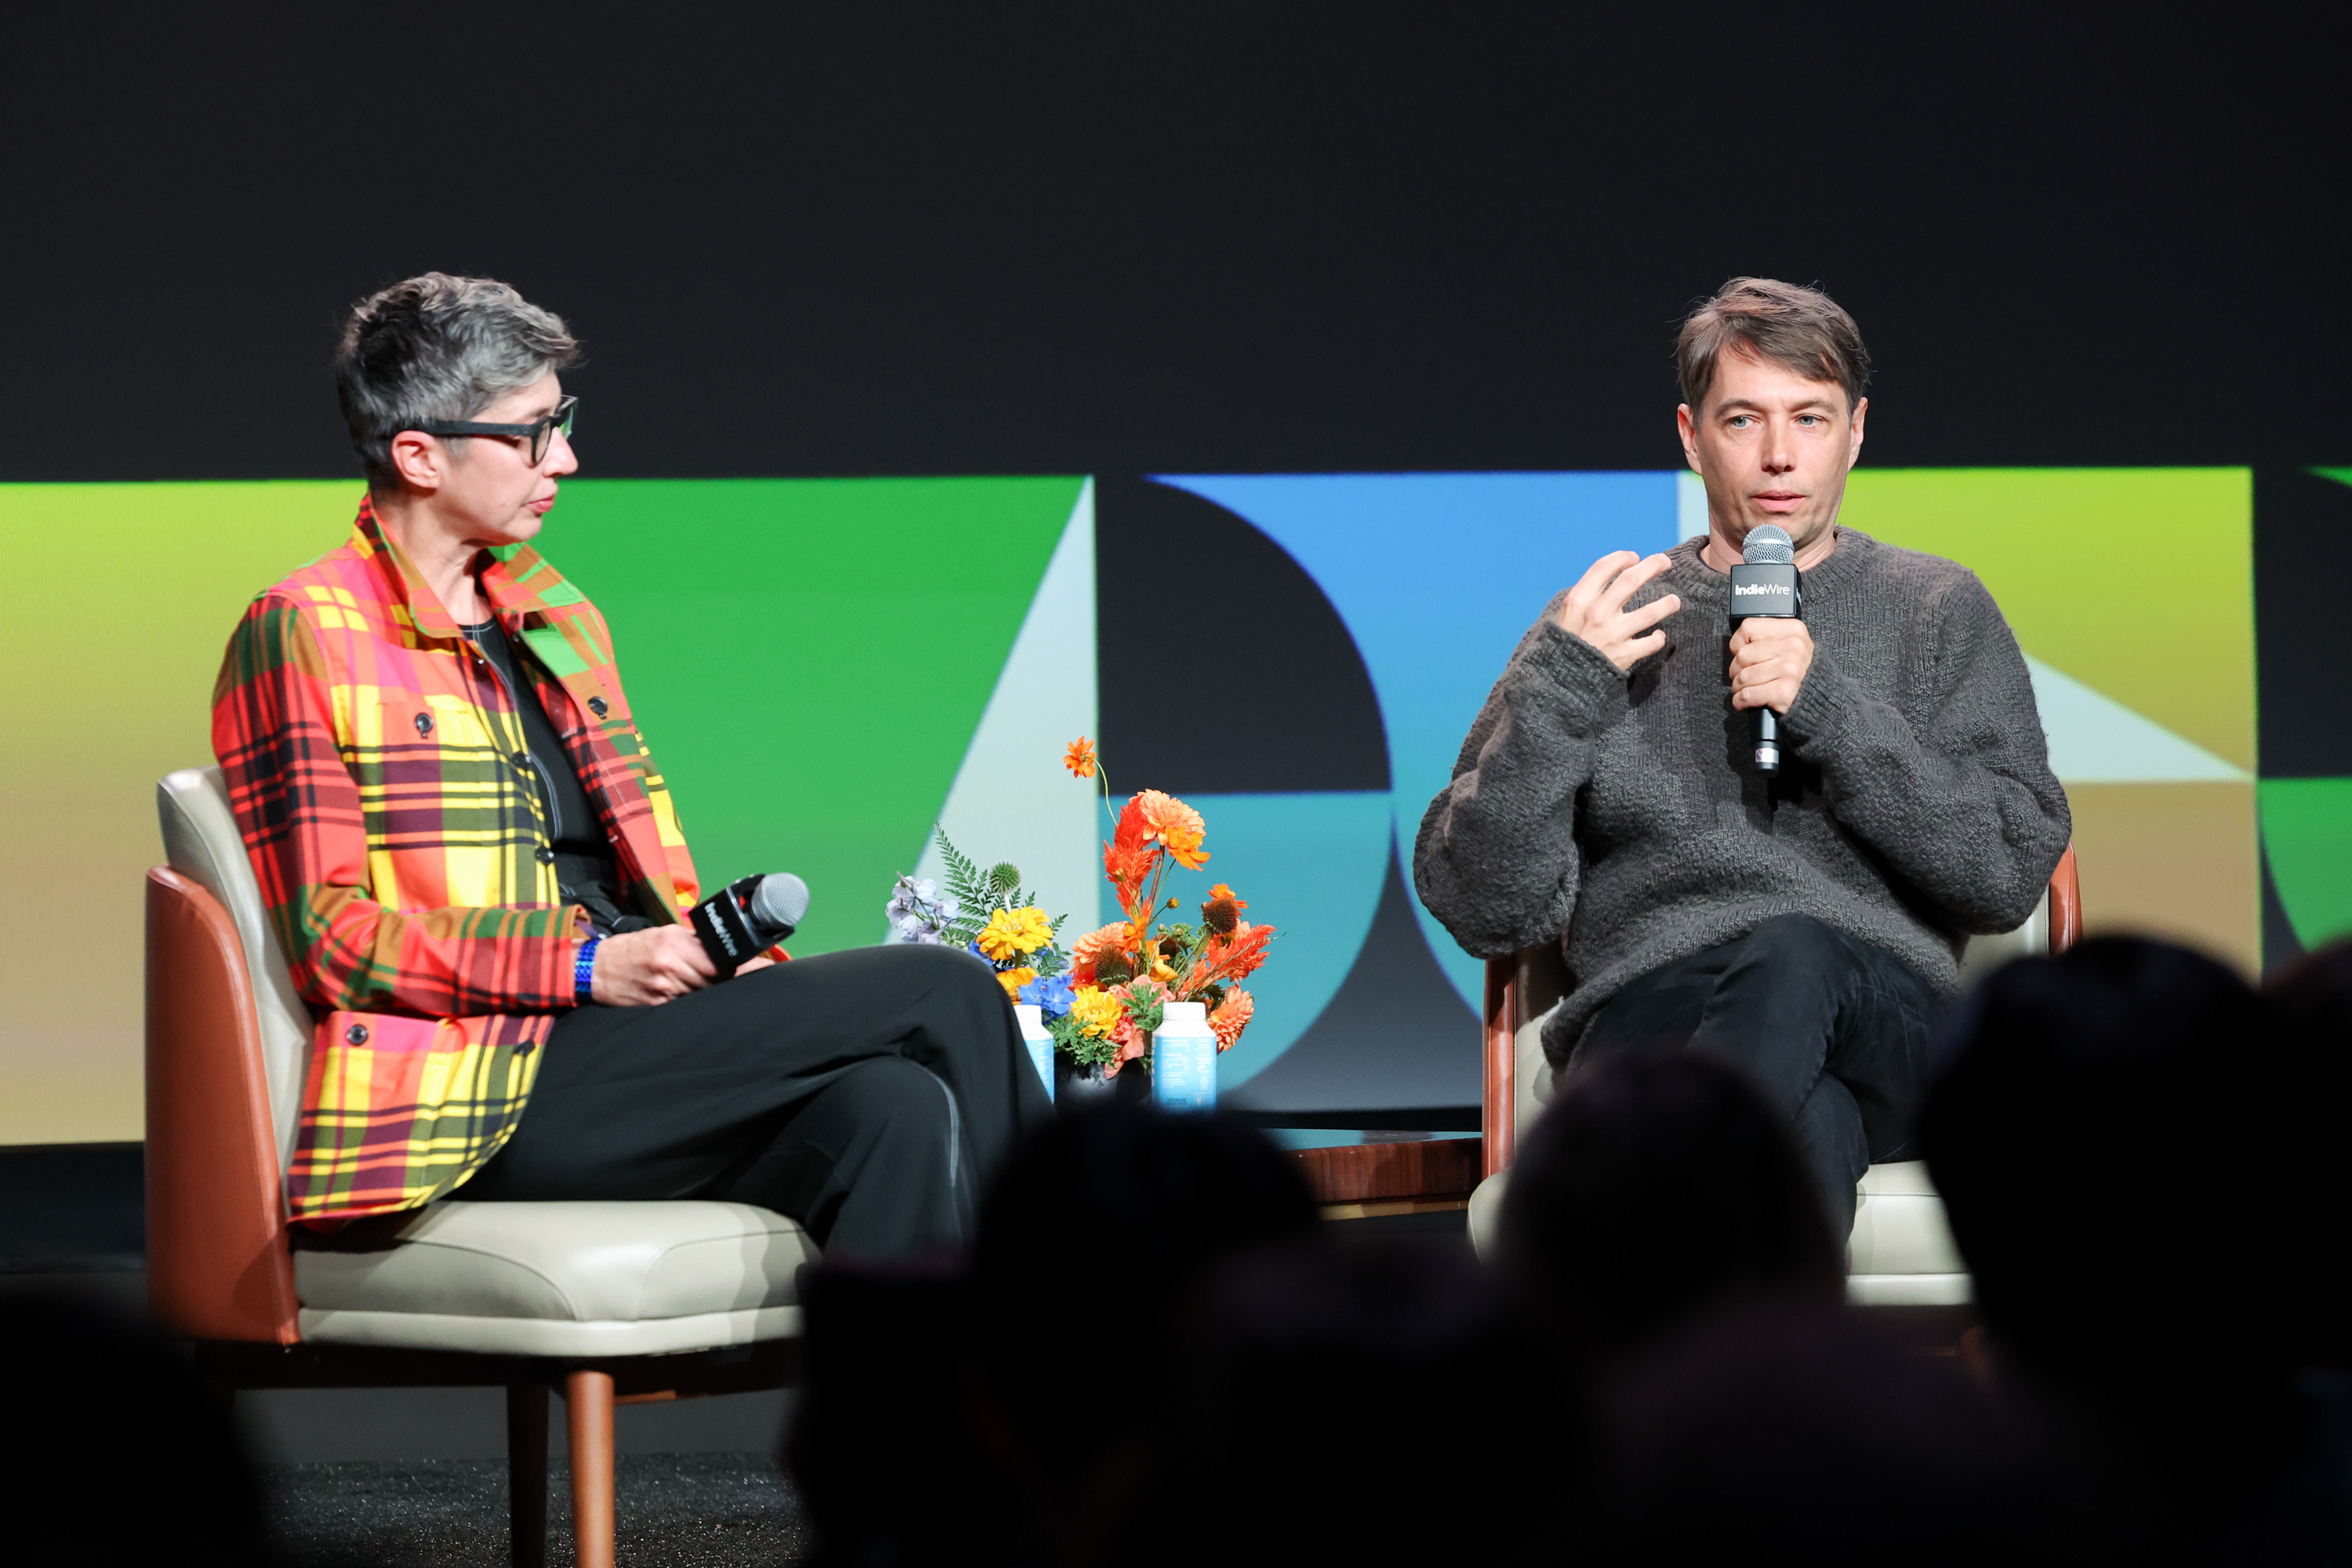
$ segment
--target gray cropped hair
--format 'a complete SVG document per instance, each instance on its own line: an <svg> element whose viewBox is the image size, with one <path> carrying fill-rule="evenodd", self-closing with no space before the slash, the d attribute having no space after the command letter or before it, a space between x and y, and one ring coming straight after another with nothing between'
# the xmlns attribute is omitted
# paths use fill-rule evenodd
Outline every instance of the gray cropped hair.
<svg viewBox="0 0 2352 1568"><path fill-rule="evenodd" d="M435 272L404 280L355 304L333 361L337 390L352 441L373 487L397 484L390 453L392 437L429 419L471 419L494 401L578 362L578 345L558 316L526 300L510 286L492 279L455 277Z"/></svg>

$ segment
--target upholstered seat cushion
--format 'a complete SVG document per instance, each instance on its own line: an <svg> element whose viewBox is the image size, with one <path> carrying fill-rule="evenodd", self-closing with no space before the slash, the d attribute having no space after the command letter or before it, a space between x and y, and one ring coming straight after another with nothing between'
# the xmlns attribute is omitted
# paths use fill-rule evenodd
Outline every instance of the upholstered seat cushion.
<svg viewBox="0 0 2352 1568"><path fill-rule="evenodd" d="M1848 1246L1848 1299L1865 1305L1959 1305L1972 1300L1972 1282L1951 1238L1942 1202L1928 1181L1924 1162L1906 1162L1871 1166L1859 1185L1855 1223ZM1490 1256L1509 1174L1506 1171L1489 1178L1475 1192L1469 1205L1468 1222L1473 1245L1482 1258Z"/></svg>
<svg viewBox="0 0 2352 1568"><path fill-rule="evenodd" d="M534 1355L616 1355L658 1353L772 1339L800 1331L796 1271L819 1252L795 1222L752 1205L703 1201L502 1203L444 1201L422 1210L394 1237L371 1237L371 1249L299 1250L294 1255L302 1336L314 1341Z"/></svg>

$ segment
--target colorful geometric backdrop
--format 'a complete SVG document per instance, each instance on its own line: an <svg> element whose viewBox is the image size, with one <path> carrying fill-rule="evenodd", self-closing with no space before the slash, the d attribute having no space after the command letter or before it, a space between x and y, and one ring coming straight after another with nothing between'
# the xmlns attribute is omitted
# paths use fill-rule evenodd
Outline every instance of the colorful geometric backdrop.
<svg viewBox="0 0 2352 1568"><path fill-rule="evenodd" d="M1695 479L1658 472L831 480L583 480L568 483L541 545L609 617L640 721L667 772L705 879L795 868L815 892L799 952L877 942L891 879L920 867L933 820L976 857L1013 859L1076 930L1098 921L1099 801L1058 767L1069 739L1097 736L1114 788L1167 788L1204 811L1213 858L1184 896L1225 879L1281 931L1250 1032L1222 1066L1228 1098L1273 1110L1464 1105L1475 1101L1476 967L1417 905L1402 856L1507 651L1549 595L1609 549L1655 550L1705 526ZM2244 469L1858 470L1843 519L1883 540L1962 561L1985 579L2027 650L2056 768L2073 800L2089 926L2179 936L2251 968L2352 928L2352 777L2329 693L2273 678L2297 706L2256 715L2255 476ZM358 496L351 482L0 486L12 564L4 638L18 729L5 754L0 943L20 982L0 1029L0 1143L139 1137L140 872L158 858L152 789L159 773L208 758L205 710L225 632L251 593L340 541ZM2345 510L2348 475L2305 473L2264 488L2314 535Z"/></svg>

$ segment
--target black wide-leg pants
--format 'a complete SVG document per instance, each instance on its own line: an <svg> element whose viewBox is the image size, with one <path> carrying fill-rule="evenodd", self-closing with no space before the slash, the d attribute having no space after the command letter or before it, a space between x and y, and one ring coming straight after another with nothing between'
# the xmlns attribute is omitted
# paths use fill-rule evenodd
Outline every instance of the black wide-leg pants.
<svg viewBox="0 0 2352 1568"><path fill-rule="evenodd" d="M753 972L654 1007L582 1006L556 1022L521 1121L503 1150L454 1195L490 1201L709 1198L756 1204L799 1220L828 1252L874 1259L968 1239L981 1186L1023 1134L1052 1113L1005 994L986 967L961 950L903 944L838 952Z"/></svg>
<svg viewBox="0 0 2352 1568"><path fill-rule="evenodd" d="M1786 915L1767 921L1748 936L1661 967L1628 983L1589 1022L1571 1066L1634 1049L1685 1046L1735 1064L1788 1117L1821 1190L1836 1236L1843 1239L1853 1226L1857 1183L1871 1163L1905 1156L1921 1096L1931 1032L1942 1003L1927 982L1897 957L1807 915Z"/></svg>

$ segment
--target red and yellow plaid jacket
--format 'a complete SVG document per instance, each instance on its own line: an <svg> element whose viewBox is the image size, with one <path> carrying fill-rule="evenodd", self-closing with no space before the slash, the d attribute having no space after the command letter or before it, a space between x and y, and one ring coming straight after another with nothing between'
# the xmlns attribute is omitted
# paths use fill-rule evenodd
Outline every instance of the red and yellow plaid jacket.
<svg viewBox="0 0 2352 1568"><path fill-rule="evenodd" d="M513 696L421 582L363 501L349 541L257 597L231 638L214 696L213 742L259 884L299 988L319 1015L288 1195L297 1219L331 1219L416 1207L457 1187L499 1149L522 1115L554 1014L574 1005L573 962L587 928L583 910L562 905ZM697 897L697 879L667 791L630 717L604 620L587 599L528 547L494 551L480 583L509 636L528 647L555 681L521 661L612 840L626 901L656 921L676 921Z"/></svg>

